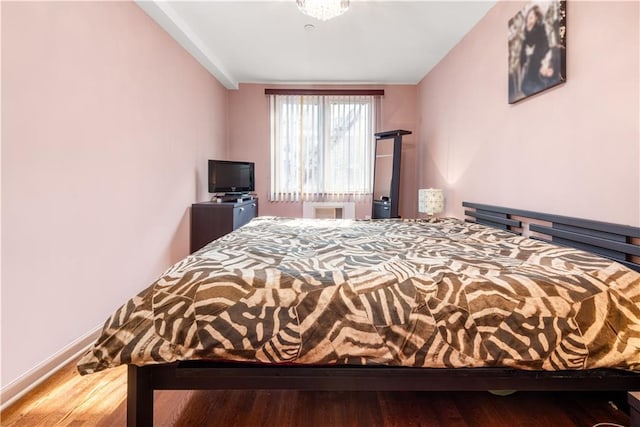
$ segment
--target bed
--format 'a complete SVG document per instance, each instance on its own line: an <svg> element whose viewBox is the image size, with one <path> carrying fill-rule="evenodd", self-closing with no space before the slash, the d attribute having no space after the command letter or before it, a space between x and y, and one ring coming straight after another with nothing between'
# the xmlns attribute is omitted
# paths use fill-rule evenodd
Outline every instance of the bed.
<svg viewBox="0 0 640 427"><path fill-rule="evenodd" d="M122 364L129 365L127 419L130 426L153 425L153 390L166 389L423 390L640 390L640 263L639 228L465 202L467 220L314 221L261 217L173 265L157 282L121 307L105 324L102 335L77 365L82 375Z"/></svg>

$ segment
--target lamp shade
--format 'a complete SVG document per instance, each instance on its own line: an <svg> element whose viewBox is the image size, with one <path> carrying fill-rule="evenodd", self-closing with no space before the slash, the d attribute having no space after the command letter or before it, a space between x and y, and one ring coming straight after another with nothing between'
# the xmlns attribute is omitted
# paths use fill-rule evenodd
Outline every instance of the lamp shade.
<svg viewBox="0 0 640 427"><path fill-rule="evenodd" d="M419 189L418 207L418 211L422 213L426 213L431 214L441 213L444 209L444 195L443 190L439 189L428 189Z"/></svg>

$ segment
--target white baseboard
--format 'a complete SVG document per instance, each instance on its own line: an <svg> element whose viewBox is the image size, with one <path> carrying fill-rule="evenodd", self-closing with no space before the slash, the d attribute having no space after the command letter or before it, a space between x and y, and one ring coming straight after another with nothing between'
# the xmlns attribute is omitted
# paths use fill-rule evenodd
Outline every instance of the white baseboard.
<svg viewBox="0 0 640 427"><path fill-rule="evenodd" d="M97 338L102 329L102 324L66 346L56 353L25 373L15 380L0 389L0 410L3 411L9 406L41 383L61 368L85 352L88 348Z"/></svg>

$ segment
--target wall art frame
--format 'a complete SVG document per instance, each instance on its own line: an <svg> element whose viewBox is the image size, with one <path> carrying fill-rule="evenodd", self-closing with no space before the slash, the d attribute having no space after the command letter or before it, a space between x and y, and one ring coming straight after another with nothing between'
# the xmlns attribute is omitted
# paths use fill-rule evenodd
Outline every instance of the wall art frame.
<svg viewBox="0 0 640 427"><path fill-rule="evenodd" d="M528 3L513 17L508 22L508 103L512 104L565 82L566 78L566 0L539 0Z"/></svg>

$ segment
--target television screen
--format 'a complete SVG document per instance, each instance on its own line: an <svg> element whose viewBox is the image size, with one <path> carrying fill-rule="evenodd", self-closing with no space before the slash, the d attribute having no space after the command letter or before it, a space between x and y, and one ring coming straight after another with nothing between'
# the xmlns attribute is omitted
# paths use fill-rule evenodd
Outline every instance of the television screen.
<svg viewBox="0 0 640 427"><path fill-rule="evenodd" d="M209 193L243 193L255 191L255 181L254 162L227 161L215 160L209 160L208 165L209 179L208 183L209 189Z"/></svg>

